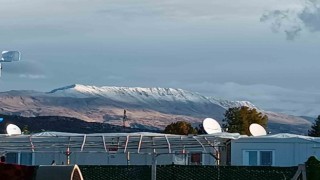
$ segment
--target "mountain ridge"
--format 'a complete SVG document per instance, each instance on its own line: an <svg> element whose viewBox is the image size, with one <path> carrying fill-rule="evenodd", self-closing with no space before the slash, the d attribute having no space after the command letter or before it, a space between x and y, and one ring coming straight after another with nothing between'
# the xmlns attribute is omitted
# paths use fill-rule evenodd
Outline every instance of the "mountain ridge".
<svg viewBox="0 0 320 180"><path fill-rule="evenodd" d="M184 94L190 95L189 96L189 100L191 96L200 96L202 100L206 100L210 102L215 103L221 106L226 108L242 106L247 106L247 107L259 109L259 108L255 106L255 105L248 101L231 101L223 100L212 97L204 96L199 93L195 92L188 91L178 88L163 88L155 87L151 88L133 87L127 87L105 86L100 87L94 86L87 86L79 84L74 84L72 85L66 86L52 90L46 94L54 94L59 92L60 91L67 91L69 92L66 92L71 94L66 94L63 93L59 95L71 95L72 92L76 94L72 95L80 95L76 93L80 93L88 96L93 95L102 96L106 93L114 91L114 92L119 91L123 91L127 93L134 92L138 93L141 95L145 94L144 95L148 97L150 93L155 93L161 96L170 95L176 95L174 96L180 95L180 97L185 97L188 101L188 99Z"/></svg>
<svg viewBox="0 0 320 180"><path fill-rule="evenodd" d="M154 88L126 87L104 86L100 87L77 84L61 87L48 92L26 91L9 91L0 93L0 113L7 114L20 115L28 117L45 116L53 116L57 115L69 117L73 117L90 122L102 122L114 125L122 125L123 110L127 109L127 115L130 121L128 126L135 127L144 127L147 129L163 129L166 125L179 120L184 120L194 124L200 124L205 117L212 117L222 122L226 109L233 107L246 106L257 109L269 116L269 124L272 124L272 131L276 132L280 130L285 133L286 128L293 132L301 133L305 133L307 128L311 127L311 122L305 119L273 112L264 111L247 101L232 101L222 100L212 97L207 97L195 92L186 91L181 89L167 88ZM280 129L276 124L283 126Z"/></svg>

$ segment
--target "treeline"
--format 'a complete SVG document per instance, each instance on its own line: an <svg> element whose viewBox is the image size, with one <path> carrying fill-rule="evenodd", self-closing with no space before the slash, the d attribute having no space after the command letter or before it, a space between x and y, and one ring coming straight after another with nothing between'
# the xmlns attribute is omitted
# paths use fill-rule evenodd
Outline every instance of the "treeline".
<svg viewBox="0 0 320 180"><path fill-rule="evenodd" d="M249 132L249 127L252 123L256 123L261 125L265 128L267 127L268 117L255 109L244 106L240 107L229 108L225 113L225 118L221 121L225 122L222 124L222 128L227 132L232 133L239 133L242 135L251 135L250 130ZM179 121L170 124L165 128L164 133L173 134L185 135L190 134L206 134L202 126L194 128L192 127L190 123L183 121Z"/></svg>

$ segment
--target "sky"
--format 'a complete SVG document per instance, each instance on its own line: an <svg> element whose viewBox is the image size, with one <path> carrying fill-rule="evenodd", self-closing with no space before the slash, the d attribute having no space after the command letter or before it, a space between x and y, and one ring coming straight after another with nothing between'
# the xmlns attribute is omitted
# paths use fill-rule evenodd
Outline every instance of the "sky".
<svg viewBox="0 0 320 180"><path fill-rule="evenodd" d="M19 50L22 54L22 61L13 63L2 63L3 71L0 80L0 91L17 90L34 90L47 92L53 89L77 83L86 85L140 87L164 87L179 88L226 100L248 100L262 109L278 112L315 117L320 114L320 73L319 69L320 65L320 0L270 0L266 1L246 0L204 0L200 1L188 0L121 0L24 0L0 0L0 50Z"/></svg>

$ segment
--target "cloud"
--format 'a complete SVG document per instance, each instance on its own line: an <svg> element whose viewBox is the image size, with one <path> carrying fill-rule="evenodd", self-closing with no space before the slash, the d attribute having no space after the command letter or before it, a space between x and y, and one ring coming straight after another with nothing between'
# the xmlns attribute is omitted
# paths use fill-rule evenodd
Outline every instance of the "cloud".
<svg viewBox="0 0 320 180"><path fill-rule="evenodd" d="M200 3L192 0L173 0L151 1L144 0L136 2L137 1L117 1L117 3L106 1L106 3L94 11L100 16L105 17L110 19L114 18L118 20L141 20L146 21L146 19L170 22L209 22L214 23L217 21L233 20L236 18L249 18L256 17L257 14L261 14L260 9L265 7L269 3L261 2L257 3L253 0L239 1L235 0L231 0L227 2L219 1L204 0Z"/></svg>
<svg viewBox="0 0 320 180"><path fill-rule="evenodd" d="M250 101L258 107L265 110L283 113L300 116L310 116L314 117L320 114L320 93L316 92L290 89L277 86L261 84L257 84L245 85L232 82L220 83L222 84L215 83L203 82L203 83L183 85L184 84L177 84L179 87L193 91L197 91L201 94L203 94L217 98L231 100Z"/></svg>
<svg viewBox="0 0 320 180"><path fill-rule="evenodd" d="M47 77L43 75L33 74L20 74L19 76L20 78L35 79L44 79Z"/></svg>
<svg viewBox="0 0 320 180"><path fill-rule="evenodd" d="M320 1L318 0L309 0L308 5L307 7L303 9L303 11L299 14L298 15L299 19L301 19L304 24L311 32L320 31Z"/></svg>
<svg viewBox="0 0 320 180"><path fill-rule="evenodd" d="M33 79L42 79L46 78L46 76L42 69L43 69L40 64L37 63L32 61L18 61L20 62L7 63L3 63L2 66L3 66L2 73L15 74L19 76L20 78Z"/></svg>
<svg viewBox="0 0 320 180"><path fill-rule="evenodd" d="M36 74L42 73L41 67L36 62L30 61L18 61L20 62L3 63L3 70L7 72L7 73L16 74Z"/></svg>
<svg viewBox="0 0 320 180"><path fill-rule="evenodd" d="M281 32L285 33L287 40L293 40L297 38L303 31L316 32L320 31L320 0L305 0L301 8L294 8L282 10L275 10L267 12L262 15L260 19L261 22L269 22L271 26L271 30L276 33Z"/></svg>

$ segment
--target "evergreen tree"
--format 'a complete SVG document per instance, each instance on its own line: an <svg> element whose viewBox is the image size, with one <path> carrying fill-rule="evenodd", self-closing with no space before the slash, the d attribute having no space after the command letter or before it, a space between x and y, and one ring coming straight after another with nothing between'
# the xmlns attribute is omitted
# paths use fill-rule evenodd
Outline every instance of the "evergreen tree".
<svg viewBox="0 0 320 180"><path fill-rule="evenodd" d="M178 121L173 123L172 123L167 126L166 127L164 131L164 133L171 134L186 135L191 134L195 134L197 133L196 129L193 128L190 123L183 121Z"/></svg>
<svg viewBox="0 0 320 180"><path fill-rule="evenodd" d="M265 128L266 128L268 117L255 109L244 106L240 107L238 107L230 108L226 111L224 120L222 121L225 122L224 127L228 129L227 131L231 133L239 133L242 135L251 135L249 130L249 126L253 123L256 123L261 125Z"/></svg>
<svg viewBox="0 0 320 180"><path fill-rule="evenodd" d="M320 114L316 120L315 118L315 121L311 127L312 128L308 131L308 135L311 136L316 137L320 137Z"/></svg>

